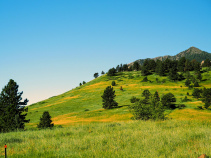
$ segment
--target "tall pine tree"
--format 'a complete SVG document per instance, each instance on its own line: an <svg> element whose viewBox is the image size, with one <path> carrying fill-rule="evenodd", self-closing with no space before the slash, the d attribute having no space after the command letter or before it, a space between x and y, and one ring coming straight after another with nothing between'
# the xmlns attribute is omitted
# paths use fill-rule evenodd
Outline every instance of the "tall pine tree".
<svg viewBox="0 0 211 158"><path fill-rule="evenodd" d="M22 102L21 103L22 97L23 92L18 92L18 87L19 87L15 81L11 79L10 80L7 85L3 88L1 93L0 96L0 132L4 132L13 131L19 129L24 129L24 124L29 122L31 120L26 120L26 117L28 109L23 106L27 105L28 100L26 99Z"/></svg>

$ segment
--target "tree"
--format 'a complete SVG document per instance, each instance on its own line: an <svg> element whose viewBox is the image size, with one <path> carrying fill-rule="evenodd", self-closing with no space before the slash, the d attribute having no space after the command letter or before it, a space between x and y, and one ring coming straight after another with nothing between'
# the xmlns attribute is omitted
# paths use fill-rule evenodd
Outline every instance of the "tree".
<svg viewBox="0 0 211 158"><path fill-rule="evenodd" d="M148 119L157 120L163 120L165 118L164 113L164 108L161 103L161 102L156 100L153 98L151 98L149 102L146 102L144 98L144 100L136 101L135 104L130 105L129 108L133 115L134 115L134 119L139 120L139 119L144 120L150 120Z"/></svg>
<svg viewBox="0 0 211 158"><path fill-rule="evenodd" d="M143 66L141 72L142 75L145 76L149 75L150 73L146 66Z"/></svg>
<svg viewBox="0 0 211 158"><path fill-rule="evenodd" d="M194 88L193 91L192 95L193 97L199 99L197 98L201 98L202 90L203 89Z"/></svg>
<svg viewBox="0 0 211 158"><path fill-rule="evenodd" d="M27 123L31 120L26 120L26 116L27 114L28 108L25 108L25 105L27 105L28 101L26 98L23 102L21 102L22 98L21 95L22 97L23 92L18 92L18 87L19 87L15 81L11 79L10 79L7 85L3 88L1 93L0 96L0 131L6 132L11 131L13 131L19 129L24 129L25 125L25 123Z"/></svg>
<svg viewBox="0 0 211 158"><path fill-rule="evenodd" d="M165 106L169 108L170 108L173 102L176 102L176 100L175 96L171 93L169 93L165 94L161 99L161 103L162 101L163 106Z"/></svg>
<svg viewBox="0 0 211 158"><path fill-rule="evenodd" d="M96 78L100 75L98 73L94 73L93 77L94 76Z"/></svg>
<svg viewBox="0 0 211 158"><path fill-rule="evenodd" d="M84 82L83 80L83 85L86 84L85 80Z"/></svg>
<svg viewBox="0 0 211 158"><path fill-rule="evenodd" d="M128 71L128 66L129 65L125 64L123 66L123 71Z"/></svg>
<svg viewBox="0 0 211 158"><path fill-rule="evenodd" d="M41 116L40 121L38 125L36 126L39 128L51 128L55 125L52 123L51 117L48 111L44 111L42 117Z"/></svg>
<svg viewBox="0 0 211 158"><path fill-rule="evenodd" d="M202 65L204 67L210 67L211 66L211 62L210 59L206 59Z"/></svg>
<svg viewBox="0 0 211 158"><path fill-rule="evenodd" d="M151 94L148 89L147 89L143 91L142 96L146 97L144 98L146 99L150 99L148 98L152 95Z"/></svg>
<svg viewBox="0 0 211 158"><path fill-rule="evenodd" d="M115 76L116 72L116 69L115 68L111 68L111 70L110 68L107 74L109 76Z"/></svg>
<svg viewBox="0 0 211 158"><path fill-rule="evenodd" d="M137 71L140 70L140 63L139 65L138 61L135 61L133 64L133 69Z"/></svg>
<svg viewBox="0 0 211 158"><path fill-rule="evenodd" d="M103 71L102 70L101 75L104 75L106 73Z"/></svg>
<svg viewBox="0 0 211 158"><path fill-rule="evenodd" d="M202 77L202 76L199 70L197 73L196 79L197 78L201 83Z"/></svg>
<svg viewBox="0 0 211 158"><path fill-rule="evenodd" d="M112 86L116 86L116 82L114 81L112 81Z"/></svg>
<svg viewBox="0 0 211 158"><path fill-rule="evenodd" d="M102 96L100 96L104 99L102 100L103 102L103 108L106 109L110 109L119 105L118 104L114 99L116 97L115 92L113 89L113 87L109 86L104 90L104 92Z"/></svg>
<svg viewBox="0 0 211 158"><path fill-rule="evenodd" d="M160 101L160 97L159 96L158 91L156 91L153 96L153 97L156 101Z"/></svg>
<svg viewBox="0 0 211 158"><path fill-rule="evenodd" d="M79 83L79 86L82 86L82 83Z"/></svg>
<svg viewBox="0 0 211 158"><path fill-rule="evenodd" d="M205 107L206 109L211 106L211 88L204 88L202 95L203 97L202 102L206 103L205 104Z"/></svg>
<svg viewBox="0 0 211 158"><path fill-rule="evenodd" d="M185 82L185 86L188 87L190 86L191 82L189 79L189 77Z"/></svg>
<svg viewBox="0 0 211 158"><path fill-rule="evenodd" d="M175 81L179 79L179 75L176 70L177 69L171 68L168 74L170 80L171 80Z"/></svg>
<svg viewBox="0 0 211 158"><path fill-rule="evenodd" d="M186 59L187 58L183 57L179 59L178 64L178 69L180 72L184 72L184 70Z"/></svg>

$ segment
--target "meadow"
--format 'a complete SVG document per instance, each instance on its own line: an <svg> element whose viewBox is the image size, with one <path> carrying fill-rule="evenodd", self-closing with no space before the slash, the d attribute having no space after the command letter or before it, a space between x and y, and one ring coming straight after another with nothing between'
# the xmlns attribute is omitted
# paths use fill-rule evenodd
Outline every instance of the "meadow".
<svg viewBox="0 0 211 158"><path fill-rule="evenodd" d="M19 158L23 158L52 157L50 158L59 157L135 157L145 157L149 158L156 157L179 157L196 158L202 154L211 155L211 134L210 121L204 121L186 120L181 121L175 120L167 120L165 121L134 121L124 122L102 123L94 123L82 125L78 125L62 128L58 128L42 130L30 130L23 132L2 133L0 136L0 140L2 148L0 152L3 158L4 151L3 146L5 141L7 143L7 147L8 157Z"/></svg>
<svg viewBox="0 0 211 158"><path fill-rule="evenodd" d="M201 110L196 107L203 106L202 101L191 96L193 90L185 87L185 80L176 82L169 81L168 77L163 77L153 74L148 76L149 82L141 82L144 78L138 70L134 72L124 72L120 73L116 76L110 77L106 75L101 76L83 85L58 96L55 96L41 102L29 106L27 118L31 120L26 126L25 131L5 133L0 133L0 140L2 148L0 148L0 154L3 158L4 152L4 144L6 143L8 147L8 157L20 158L27 157L33 158L42 157L135 157L191 157L195 158L205 153L206 155L211 156L211 127L211 110ZM131 96L142 98L141 94L146 88L153 94L157 90L161 96L170 92L174 94L177 100L176 104L184 103L187 106L183 109L165 110L166 120L162 121L140 121L132 120L132 114L128 111ZM114 109L106 110L102 108L102 100L101 96L106 87L111 85L112 80L117 84L114 88L116 96L115 100L119 103L119 107ZM49 111L55 126L53 129L38 130L36 127L44 111ZM202 73L203 79L199 88L211 88L211 80L210 82L211 71ZM182 102L185 96L189 99L187 102ZM124 90L119 90L121 85ZM158 78L158 83L155 79Z"/></svg>

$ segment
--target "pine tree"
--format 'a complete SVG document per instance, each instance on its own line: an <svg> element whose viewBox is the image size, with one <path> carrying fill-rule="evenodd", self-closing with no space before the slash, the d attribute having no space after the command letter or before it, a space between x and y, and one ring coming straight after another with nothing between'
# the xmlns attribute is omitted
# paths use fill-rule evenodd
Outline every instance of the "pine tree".
<svg viewBox="0 0 211 158"><path fill-rule="evenodd" d="M160 97L159 96L158 91L156 91L153 96L155 100L156 101L160 101Z"/></svg>
<svg viewBox="0 0 211 158"><path fill-rule="evenodd" d="M116 95L115 94L115 90L114 92L113 87L109 86L104 90L104 92L102 96L100 96L104 99L102 100L103 102L103 108L106 109L110 109L117 106L118 104L114 99Z"/></svg>
<svg viewBox="0 0 211 158"><path fill-rule="evenodd" d="M41 116L40 121L38 125L36 126L39 128L51 128L55 125L52 123L51 117L48 111L44 111L42 117Z"/></svg>
<svg viewBox="0 0 211 158"><path fill-rule="evenodd" d="M11 79L10 80L6 86L3 89L0 95L0 131L6 132L11 131L13 131L19 129L24 129L25 123L27 123L31 120L26 120L26 117L28 109L23 106L27 105L28 100L26 99L22 102L21 103L22 97L23 92L18 92L18 87L19 87L15 81Z"/></svg>

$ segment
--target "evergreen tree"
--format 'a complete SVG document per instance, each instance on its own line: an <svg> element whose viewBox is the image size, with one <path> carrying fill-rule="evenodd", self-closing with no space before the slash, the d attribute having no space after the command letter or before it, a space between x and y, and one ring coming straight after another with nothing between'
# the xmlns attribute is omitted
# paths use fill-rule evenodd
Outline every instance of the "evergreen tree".
<svg viewBox="0 0 211 158"><path fill-rule="evenodd" d="M36 126L39 128L51 128L55 125L52 123L51 117L48 111L44 111L42 117L41 116L40 121L38 125Z"/></svg>
<svg viewBox="0 0 211 158"><path fill-rule="evenodd" d="M159 60L158 60L156 64L156 68L155 72L160 76L164 76L165 75L165 71L163 62Z"/></svg>
<svg viewBox="0 0 211 158"><path fill-rule="evenodd" d="M96 78L100 75L98 73L94 73L93 77L94 76Z"/></svg>
<svg viewBox="0 0 211 158"><path fill-rule="evenodd" d="M116 86L116 82L114 81L113 80L111 85L113 86Z"/></svg>
<svg viewBox="0 0 211 158"><path fill-rule="evenodd" d="M19 129L24 129L25 123L27 123L31 120L26 120L26 116L27 114L28 108L25 108L25 105L27 105L28 101L26 98L23 102L21 102L22 98L21 95L22 97L23 92L18 92L18 87L19 87L15 81L11 79L10 80L7 85L3 88L1 93L0 96L0 131L6 132L11 131L13 131Z"/></svg>
<svg viewBox="0 0 211 158"><path fill-rule="evenodd" d="M104 92L102 96L100 96L104 99L102 100L103 102L103 108L106 109L110 109L114 107L118 106L118 104L114 99L116 95L115 94L115 90L114 92L113 87L109 86L104 90Z"/></svg>
<svg viewBox="0 0 211 158"><path fill-rule="evenodd" d="M203 64L202 66L205 67L210 67L211 66L211 62L210 59L206 59Z"/></svg>
<svg viewBox="0 0 211 158"><path fill-rule="evenodd" d="M123 66L123 71L128 71L128 66L129 65L125 64Z"/></svg>
<svg viewBox="0 0 211 158"><path fill-rule="evenodd" d="M176 70L177 69L171 68L168 75L169 75L169 79L175 81L179 79L179 75Z"/></svg>
<svg viewBox="0 0 211 158"><path fill-rule="evenodd" d="M206 109L211 106L211 88L204 88L202 95L203 97L202 102L206 103L205 104L205 107Z"/></svg>
<svg viewBox="0 0 211 158"><path fill-rule="evenodd" d="M197 78L201 83L202 77L202 76L199 70L197 73L196 79Z"/></svg>
<svg viewBox="0 0 211 158"><path fill-rule="evenodd" d="M141 72L142 75L145 76L149 75L150 73L146 66L143 66Z"/></svg>
<svg viewBox="0 0 211 158"><path fill-rule="evenodd" d="M165 106L169 108L171 107L172 103L172 102L176 102L176 100L175 96L171 93L169 93L165 94L161 99L161 103L162 101L163 106Z"/></svg>
<svg viewBox="0 0 211 158"><path fill-rule="evenodd" d="M85 80L84 82L83 80L83 85L86 84Z"/></svg>
<svg viewBox="0 0 211 158"><path fill-rule="evenodd" d="M150 91L147 89L145 89L142 94L143 97L144 95L145 99L149 99L149 98L151 95Z"/></svg>
<svg viewBox="0 0 211 158"><path fill-rule="evenodd" d="M133 64L133 69L137 71L140 70L140 65L136 60Z"/></svg>
<svg viewBox="0 0 211 158"><path fill-rule="evenodd" d="M179 59L178 64L178 69L180 72L184 72L184 70L186 59L187 58L183 57Z"/></svg>
<svg viewBox="0 0 211 158"><path fill-rule="evenodd" d="M111 70L110 68L107 74L109 76L115 76L116 72L116 69L115 68L111 68Z"/></svg>
<svg viewBox="0 0 211 158"><path fill-rule="evenodd" d="M153 96L153 97L156 101L160 101L160 97L159 96L158 91L156 91Z"/></svg>
<svg viewBox="0 0 211 158"><path fill-rule="evenodd" d="M106 73L103 71L102 70L101 75L104 75Z"/></svg>
<svg viewBox="0 0 211 158"><path fill-rule="evenodd" d="M189 79L189 77L185 82L185 86L188 87L190 86L191 82Z"/></svg>

